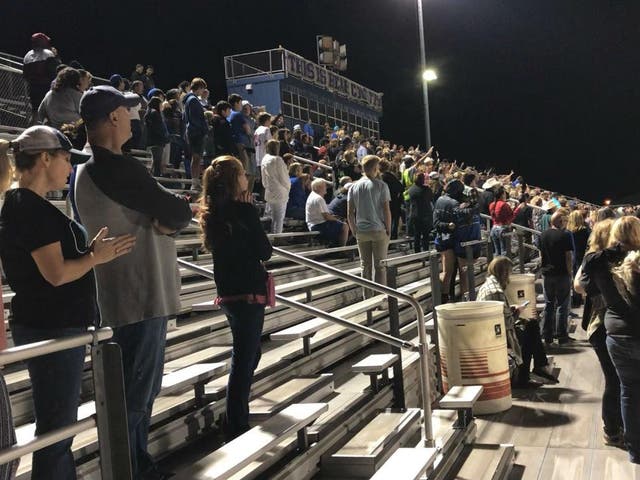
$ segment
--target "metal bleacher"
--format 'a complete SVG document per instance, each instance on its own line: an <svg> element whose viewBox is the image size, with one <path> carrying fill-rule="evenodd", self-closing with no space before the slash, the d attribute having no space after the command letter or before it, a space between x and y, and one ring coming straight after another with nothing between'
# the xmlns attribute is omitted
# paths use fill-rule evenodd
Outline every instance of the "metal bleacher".
<svg viewBox="0 0 640 480"><path fill-rule="evenodd" d="M299 232L270 237L274 243L286 237L287 244L278 248L266 267L275 274L278 305L266 310L261 361L255 373L250 406L252 430L224 446L218 433L224 412L232 338L224 314L211 303L215 295L211 256L202 250L197 226L190 226L175 239L181 279L181 309L167 335L162 391L154 404L148 450L158 459L172 466L178 479L249 478L289 479L298 478L346 479L351 478L425 478L430 480L454 478L505 479L513 459L513 445L474 445L475 423L470 413L479 390L466 387L444 397L439 387L439 370L432 307L439 302L439 282L433 283L441 269L435 253L409 254L406 239L391 242L389 254L392 291L400 296L398 300L383 293L364 300L360 283L348 276L360 274L356 246L328 249L317 243L314 235ZM35 438L29 378L24 365L5 368L19 443ZM101 478L96 427L76 435L72 448L80 478ZM94 415L90 361L87 356L79 420ZM488 253L476 262L470 276L476 285L484 281ZM17 478L30 479L30 455L22 458ZM410 296L428 314L417 320L414 306L401 297ZM190 450L203 442L211 447L194 458ZM189 191L189 182L179 178L157 180L183 186ZM136 158L149 165L149 153L136 150ZM4 286L3 303L8 310L12 293ZM432 325L421 332L417 325L429 319ZM66 213L66 201L58 200L53 202ZM457 477L457 472L474 472L471 476Z"/></svg>

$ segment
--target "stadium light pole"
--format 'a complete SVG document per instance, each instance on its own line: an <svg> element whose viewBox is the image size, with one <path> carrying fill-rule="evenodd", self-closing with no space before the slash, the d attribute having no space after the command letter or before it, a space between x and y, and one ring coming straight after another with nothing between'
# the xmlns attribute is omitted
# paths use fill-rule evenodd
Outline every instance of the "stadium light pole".
<svg viewBox="0 0 640 480"><path fill-rule="evenodd" d="M422 78L422 83L425 123L425 149L428 150L431 146L430 116L429 115L428 84L428 80L425 74L427 70L426 59L426 44L424 31L423 12L423 0L417 0L418 25L419 33L419 39L420 55Z"/></svg>

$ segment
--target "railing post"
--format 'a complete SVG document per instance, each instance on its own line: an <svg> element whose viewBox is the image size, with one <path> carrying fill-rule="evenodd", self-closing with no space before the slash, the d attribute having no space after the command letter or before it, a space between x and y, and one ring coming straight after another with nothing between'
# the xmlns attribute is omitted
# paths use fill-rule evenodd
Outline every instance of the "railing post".
<svg viewBox="0 0 640 480"><path fill-rule="evenodd" d="M524 233L517 229L518 243L519 267L520 274L524 274L525 272L526 254L524 244Z"/></svg>
<svg viewBox="0 0 640 480"><path fill-rule="evenodd" d="M439 345L438 322L436 308L441 302L441 292L439 274L439 255L437 252L433 252L429 258L430 277L431 281L432 307L432 316L434 327L434 332L431 338L435 345L436 359L436 365L434 370L436 378L436 385L438 392L442 393L442 379L440 369L440 356Z"/></svg>
<svg viewBox="0 0 640 480"><path fill-rule="evenodd" d="M466 245L465 248L467 274L468 286L468 293L469 301L473 301L476 299L475 282L475 273L473 253L473 245Z"/></svg>
<svg viewBox="0 0 640 480"><path fill-rule="evenodd" d="M506 255L509 259L513 257L512 250L512 236L510 233L506 235L504 235L505 247Z"/></svg>
<svg viewBox="0 0 640 480"><path fill-rule="evenodd" d="M100 456L101 475L103 480L132 480L132 475L128 431L128 425L124 387L121 351L119 345L115 343L104 343L97 345L93 345L91 351L97 427Z"/></svg>
<svg viewBox="0 0 640 480"><path fill-rule="evenodd" d="M402 364L402 350L395 346L391 346L390 349L392 354L398 355L398 361L393 364L393 375L394 407L403 411L406 409L406 402L404 392L404 384ZM387 296L389 311L389 334L397 338L400 338L400 327L398 301L397 297ZM385 268L387 269L387 286L394 289L397 289L397 266L393 265Z"/></svg>
<svg viewBox="0 0 640 480"><path fill-rule="evenodd" d="M487 264L489 264L493 259L493 244L490 237L488 237L487 240Z"/></svg>

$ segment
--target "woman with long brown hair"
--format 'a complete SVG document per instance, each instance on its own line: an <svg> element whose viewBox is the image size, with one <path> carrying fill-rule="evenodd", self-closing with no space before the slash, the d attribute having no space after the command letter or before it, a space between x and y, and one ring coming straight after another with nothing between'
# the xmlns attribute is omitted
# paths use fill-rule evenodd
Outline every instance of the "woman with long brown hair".
<svg viewBox="0 0 640 480"><path fill-rule="evenodd" d="M638 366L640 362L640 307L634 299L630 301L619 288L614 278L613 270L622 263L628 252L640 249L640 219L630 216L625 216L616 220L612 226L607 248L585 256L579 283L589 296L601 294L605 305L604 322L607 336L606 341L607 350L620 381L620 401L622 418L624 426L624 443L628 451L631 463L640 463L640 370ZM611 441L620 436L620 432L605 431L605 442L612 436Z"/></svg>
<svg viewBox="0 0 640 480"><path fill-rule="evenodd" d="M261 356L261 339L267 295L267 273L262 263L271 257L272 247L261 225L259 215L252 202L252 196L248 189L248 183L242 163L234 157L225 155L215 159L205 171L203 177L203 188L200 213L205 246L212 254L214 262L214 275L218 297L216 301L224 311L232 331L233 345L231 368L227 390L227 421L225 434L228 439L232 439L249 430L249 414L248 403L253 375Z"/></svg>
<svg viewBox="0 0 640 480"><path fill-rule="evenodd" d="M605 380L604 390L602 396L602 409L601 414L604 427L603 439L605 444L623 446L623 428L620 407L620 382L614 366L607 350L606 341L606 333L604 322L606 307L601 294L587 293L583 288L580 281L582 265L575 276L574 285L576 292L586 295L583 315L582 328L586 330L588 339L594 350L599 361ZM613 223L613 219L605 219L594 224L592 232L588 240L588 248L585 258L585 263L591 263L597 252L601 252L606 249Z"/></svg>

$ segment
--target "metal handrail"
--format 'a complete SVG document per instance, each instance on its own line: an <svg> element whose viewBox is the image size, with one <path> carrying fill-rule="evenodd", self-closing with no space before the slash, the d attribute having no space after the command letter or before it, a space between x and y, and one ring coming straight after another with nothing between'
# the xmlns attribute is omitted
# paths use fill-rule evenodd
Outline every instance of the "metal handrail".
<svg viewBox="0 0 640 480"><path fill-rule="evenodd" d="M7 463L32 453L79 434L96 426L96 416L93 415L87 418L49 432L37 436L25 443L20 445L16 444L2 450L0 450L0 465Z"/></svg>
<svg viewBox="0 0 640 480"><path fill-rule="evenodd" d="M294 160L310 164L316 166L316 167L325 169L330 170L334 170L331 166L320 163L300 156L294 155L293 156Z"/></svg>
<svg viewBox="0 0 640 480"><path fill-rule="evenodd" d="M98 341L109 339L113 336L112 328L106 327L95 331L68 337L41 341L5 349L0 351L0 366L4 366L9 364L27 360L33 358L66 350L93 343L97 340Z"/></svg>
<svg viewBox="0 0 640 480"><path fill-rule="evenodd" d="M286 306L304 311L306 313L329 321L334 322L370 337L396 347L415 352L419 351L418 346L411 342L396 338L392 336L336 316L302 303L290 299L280 295L276 295L276 300ZM178 259L178 264L207 278L214 279L214 275L213 271L191 263L182 259Z"/></svg>
<svg viewBox="0 0 640 480"><path fill-rule="evenodd" d="M431 406L430 401L431 395L428 362L428 351L424 313L421 305L413 296L361 277L351 274L327 265L295 254L279 248L274 247L273 250L281 256L294 262L325 273L330 274L342 279L404 301L408 303L415 309L419 334L419 344L417 350L420 356L420 375L424 422L424 440L426 448L434 445L431 419Z"/></svg>
<svg viewBox="0 0 640 480"><path fill-rule="evenodd" d="M120 404L116 405L118 393L107 394L105 381L110 381L110 385L118 391L117 385L122 383L122 373L120 363L120 348L114 344L99 344L100 341L112 338L113 332L111 328L94 329L90 327L88 332L70 337L47 340L14 347L0 351L0 365L5 365L87 345L92 345L92 365L95 395L96 413L88 417L65 426L36 436L27 442L10 446L0 450L0 464L5 464L26 455L50 446L97 426L100 451L102 479L131 479L131 468L129 456L128 437L126 430L126 415L124 411L124 390L121 391ZM108 362L107 357L117 360L119 370L117 378L109 378L104 369ZM114 435L107 425L119 432ZM117 424L124 421L124 425Z"/></svg>
<svg viewBox="0 0 640 480"><path fill-rule="evenodd" d="M428 361L427 355L428 353L424 313L420 304L413 296L338 269L292 253L274 246L273 251L279 255L294 262L337 277L350 282L407 302L416 310L417 322L419 333L419 345L375 330L330 314L305 304L300 303L280 295L276 295L276 299L283 304L292 308L298 309L307 313L344 326L362 334L396 347L418 352L420 357L421 389L424 417L424 441L426 447L433 447L434 443L431 419L431 397ZM178 264L211 279L215 278L213 272L200 266L178 259Z"/></svg>

